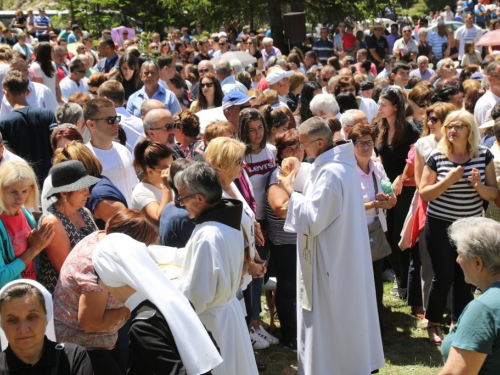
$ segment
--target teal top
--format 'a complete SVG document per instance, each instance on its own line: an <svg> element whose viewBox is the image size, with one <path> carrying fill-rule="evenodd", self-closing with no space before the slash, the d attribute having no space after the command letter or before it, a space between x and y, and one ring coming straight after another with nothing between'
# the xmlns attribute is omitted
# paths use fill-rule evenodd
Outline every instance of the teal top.
<svg viewBox="0 0 500 375"><path fill-rule="evenodd" d="M13 246L6 229L1 220L0 221L0 249L1 253L0 260L0 288L1 288L11 281L21 278L21 273L26 267L23 261L19 258L15 258ZM36 223L32 215L23 207L22 211L26 218L28 223L33 230L36 226Z"/></svg>
<svg viewBox="0 0 500 375"><path fill-rule="evenodd" d="M490 286L477 298L469 303L462 313L453 329L445 339L442 344L442 352L445 362L452 346L456 348L487 354L485 361L478 375L498 375L500 372L500 282L495 282Z"/></svg>

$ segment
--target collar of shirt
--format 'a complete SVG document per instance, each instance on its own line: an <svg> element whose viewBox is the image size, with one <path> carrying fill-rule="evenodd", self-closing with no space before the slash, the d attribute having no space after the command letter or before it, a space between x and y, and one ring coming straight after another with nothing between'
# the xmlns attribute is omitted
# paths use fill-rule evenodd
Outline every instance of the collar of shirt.
<svg viewBox="0 0 500 375"><path fill-rule="evenodd" d="M131 311L132 311L141 303L146 299L141 293L137 292L136 292L130 296L125 303L125 306Z"/></svg>
<svg viewBox="0 0 500 375"><path fill-rule="evenodd" d="M145 86L142 87L139 91L138 96L142 97L140 98L151 99L156 99L160 96L164 97L166 96L166 92L164 88L158 83L158 87L156 91L153 95L152 97L148 97Z"/></svg>
<svg viewBox="0 0 500 375"><path fill-rule="evenodd" d="M6 350L7 360L8 369L15 372L25 370L30 367L34 373L38 373L34 368L46 367L50 367L54 366L55 362L55 350L54 345L45 336L44 340L43 349L42 355L39 361L33 366L30 365L23 362L18 358L17 358L9 346Z"/></svg>
<svg viewBox="0 0 500 375"><path fill-rule="evenodd" d="M231 75L227 77L221 82L221 86L225 85L226 84L234 83L236 82L234 77Z"/></svg>
<svg viewBox="0 0 500 375"><path fill-rule="evenodd" d="M110 63L113 59L117 58L117 56L119 55L115 54L116 55L111 58L106 58L106 64Z"/></svg>

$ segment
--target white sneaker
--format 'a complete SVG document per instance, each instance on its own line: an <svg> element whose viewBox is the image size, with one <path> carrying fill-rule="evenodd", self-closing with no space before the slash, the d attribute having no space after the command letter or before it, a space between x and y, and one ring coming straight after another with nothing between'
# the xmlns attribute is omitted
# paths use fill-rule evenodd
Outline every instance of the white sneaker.
<svg viewBox="0 0 500 375"><path fill-rule="evenodd" d="M273 336L262 327L262 325L259 325L259 330L255 332L260 336L266 340L271 344L275 345L279 344L279 339Z"/></svg>
<svg viewBox="0 0 500 375"><path fill-rule="evenodd" d="M251 327L250 330L250 336L253 349L257 350L264 349L270 346L270 342L263 338L255 331L253 327Z"/></svg>

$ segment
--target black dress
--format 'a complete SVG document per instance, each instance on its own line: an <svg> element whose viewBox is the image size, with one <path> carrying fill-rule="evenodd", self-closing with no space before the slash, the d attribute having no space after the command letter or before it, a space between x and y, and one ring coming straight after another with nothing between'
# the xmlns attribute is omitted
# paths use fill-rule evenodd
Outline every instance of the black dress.
<svg viewBox="0 0 500 375"><path fill-rule="evenodd" d="M171 330L165 318L156 306L148 300L145 300L136 307L131 313L131 326L129 332L130 354L127 375L151 375L155 374L174 375L183 375L187 374L183 364Z"/></svg>
<svg viewBox="0 0 500 375"><path fill-rule="evenodd" d="M58 344L45 338L42 357L34 366L30 365L23 362L17 358L9 346L6 350L0 353L0 374L13 375L53 375L53 368L55 367L57 354L56 345ZM65 343L64 347L59 356L59 363L56 375L93 375L93 371L91 363L87 353L81 346L75 344Z"/></svg>

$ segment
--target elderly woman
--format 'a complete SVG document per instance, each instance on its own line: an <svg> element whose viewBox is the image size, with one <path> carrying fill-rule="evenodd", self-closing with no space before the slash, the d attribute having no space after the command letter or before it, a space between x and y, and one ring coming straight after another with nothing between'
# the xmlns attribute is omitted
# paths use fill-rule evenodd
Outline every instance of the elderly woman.
<svg viewBox="0 0 500 375"><path fill-rule="evenodd" d="M118 340L118 331L130 316L130 311L99 285L96 276L93 272L92 256L97 245L107 235L113 233L123 233L140 242L151 245L157 241L157 232L140 211L126 209L121 211L110 218L105 231L95 232L84 238L73 250L68 256L60 272L60 278L54 291L55 313L55 328L58 341L75 343L84 346L90 357L95 375L102 374L108 375L115 374L123 374L126 362L122 355Z"/></svg>
<svg viewBox="0 0 500 375"><path fill-rule="evenodd" d="M428 57L429 61L431 61L435 58L432 52L432 46L427 42L428 32L427 28L419 28L418 33L418 40L417 44L418 48L418 53L417 57L420 56L424 56Z"/></svg>
<svg viewBox="0 0 500 375"><path fill-rule="evenodd" d="M220 83L216 76L210 73L207 73L199 79L199 87L198 98L191 104L190 111L194 113L205 109L209 109L222 106L222 100L224 96Z"/></svg>
<svg viewBox="0 0 500 375"><path fill-rule="evenodd" d="M93 375L92 366L88 356L83 348L72 343L56 344L55 339L53 321L52 300L51 296L45 288L34 280L16 280L8 284L0 290L0 308L2 345L5 349L0 355L0 372L7 375L28 372L35 374L49 373L55 375ZM21 340L19 338L20 332L29 332L29 336ZM25 371L17 371L21 368Z"/></svg>
<svg viewBox="0 0 500 375"><path fill-rule="evenodd" d="M39 230L34 230L36 225L35 220L26 208L36 209L38 205L38 189L34 172L24 161L7 161L0 168L0 182L1 186L0 197L0 248L1 252L0 261L1 270L0 275L0 287L15 279L36 279L33 260L52 240L55 234L53 224L48 224L41 225ZM12 241L14 238L16 242L15 246Z"/></svg>
<svg viewBox="0 0 500 375"><path fill-rule="evenodd" d="M482 295L468 304L464 310L457 323L443 342L442 349L445 365L439 374L444 375L466 374L470 375L498 373L500 358L498 343L500 339L500 324L499 320L500 312L500 246L500 224L488 218L471 217L458 220L451 225L449 235L457 249L458 256L456 260L463 272L466 282L475 285L483 291Z"/></svg>
<svg viewBox="0 0 500 375"><path fill-rule="evenodd" d="M456 248L449 240L446 233L453 222L461 218L468 217L481 216L483 200L494 200L498 194L492 153L485 147L479 145L478 130L473 117L469 112L462 110L452 112L447 116L442 128L443 136L436 149L427 158L420 183L420 195L423 200L429 202L425 230L425 238L434 271L434 277L430 287L427 310L425 316L428 321L428 329L430 342L439 346L443 341L439 326L443 316L448 292L452 287L452 299L451 314L452 326L456 324L464 308L473 298L470 285L464 279L463 272L455 262Z"/></svg>
<svg viewBox="0 0 500 375"><path fill-rule="evenodd" d="M187 299L170 281L150 256L146 245L137 241L122 233L111 233L100 241L92 255L92 262L99 285L108 291L118 301L124 304L131 313L131 326L129 331L130 353L127 374L133 375L158 373L179 374L203 374L208 373L222 362L222 359L203 325ZM194 202L196 197L185 196Z"/></svg>
<svg viewBox="0 0 500 375"><path fill-rule="evenodd" d="M204 144L202 140L199 136L200 130L200 125L198 116L188 111L176 114L173 119L174 120L175 138L181 148L186 156L186 159L193 159L197 156L203 154L204 150Z"/></svg>
<svg viewBox="0 0 500 375"><path fill-rule="evenodd" d="M56 165L51 168L52 187L46 195L45 199L56 195L57 201L49 206L46 213L40 219L40 225L47 224L53 225L55 234L52 240L40 254L38 268L37 279L53 294L60 270L67 256L74 246L86 236L97 229L90 212L84 207L90 194L89 187L97 183L100 179L89 175L81 161L71 160Z"/></svg>
<svg viewBox="0 0 500 375"><path fill-rule="evenodd" d="M74 124L65 123L57 126L52 132L50 137L50 141L53 151L54 151L60 148L64 148L68 144L73 141L83 143L83 138L77 127Z"/></svg>
<svg viewBox="0 0 500 375"><path fill-rule="evenodd" d="M223 138L216 138L211 141L205 152L205 161L213 167L217 172L221 182L223 198L230 199L237 199L243 203L243 214L241 219L241 223L248 245L248 253L246 257L245 267L248 267L248 273L243 273L244 282L242 288L246 288L254 276L263 277L266 271L265 262L261 260L259 254L256 250L256 245L263 246L264 240L260 227L256 220L256 215L253 209L249 205L240 191L237 187L234 181L241 177L245 162L245 155L247 148L243 143L233 139ZM260 329L255 332L251 333L251 337L254 342L254 349L262 349L269 346L268 341L260 337L259 332L265 335Z"/></svg>
<svg viewBox="0 0 500 375"><path fill-rule="evenodd" d="M267 179L265 207L268 224L267 234L269 239L269 246L275 269L277 282L276 289L276 306L279 317L282 336L282 342L285 347L297 351L297 331L295 307L296 299L296 257L290 255L296 252L297 235L295 233L285 232L284 227L287 211L286 204L289 200L288 194L279 184L276 175L281 172L276 167L269 175ZM276 162L279 166L284 159L290 157L296 157L299 161L303 161L305 155L304 151L300 146L300 142L297 130L293 129L277 135L275 141L277 151Z"/></svg>
<svg viewBox="0 0 500 375"><path fill-rule="evenodd" d="M358 173L360 177L366 216L368 226L372 225L374 222L379 221L381 228L385 233L387 230L387 224L383 209L387 210L391 209L395 206L397 199L393 192L386 194L382 186L381 181L385 181L390 184L390 182L381 163L372 159L375 143L375 130L371 125L360 124L354 126L349 132L348 137L353 143ZM372 259L376 295L380 327L382 332L383 294L383 282L382 275L385 258Z"/></svg>
<svg viewBox="0 0 500 375"><path fill-rule="evenodd" d="M142 211L155 227L157 230L162 210L167 204L173 200L172 191L168 182L169 168L173 161L172 151L164 144L157 142L153 142L148 139L144 139L135 146L134 153L135 158L134 163L137 170L141 170L144 174L144 178L134 189L132 193L132 208Z"/></svg>

